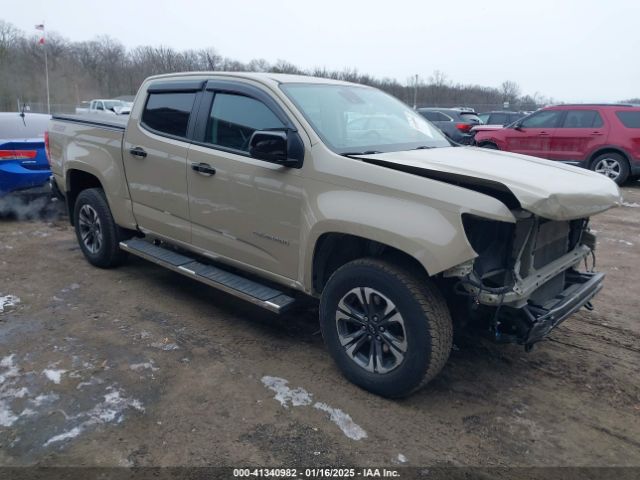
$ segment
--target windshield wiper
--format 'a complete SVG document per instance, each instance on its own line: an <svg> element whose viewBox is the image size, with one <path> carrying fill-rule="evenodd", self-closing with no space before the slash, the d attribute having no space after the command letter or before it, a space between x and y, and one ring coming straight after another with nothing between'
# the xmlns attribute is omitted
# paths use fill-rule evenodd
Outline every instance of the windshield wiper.
<svg viewBox="0 0 640 480"><path fill-rule="evenodd" d="M372 150L366 150L368 151L358 152L349 152L341 153L342 156L349 156L368 155L381 153L383 152Z"/></svg>
<svg viewBox="0 0 640 480"><path fill-rule="evenodd" d="M438 148L434 146L429 146L421 145L423 146L419 146L412 149L413 150L429 149Z"/></svg>

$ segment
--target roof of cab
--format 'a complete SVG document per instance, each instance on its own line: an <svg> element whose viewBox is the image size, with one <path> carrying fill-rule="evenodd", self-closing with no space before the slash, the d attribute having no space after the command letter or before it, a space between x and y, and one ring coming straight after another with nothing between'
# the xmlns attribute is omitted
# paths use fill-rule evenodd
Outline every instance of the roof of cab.
<svg viewBox="0 0 640 480"><path fill-rule="evenodd" d="M188 72L164 74L150 77L146 80L157 80L175 78L186 78L194 76L199 77L205 76L214 77L225 77L247 79L269 84L303 83L318 84L355 85L362 86L362 85L344 81L325 78L301 75L283 74L278 73L246 72L207 71L206 71Z"/></svg>

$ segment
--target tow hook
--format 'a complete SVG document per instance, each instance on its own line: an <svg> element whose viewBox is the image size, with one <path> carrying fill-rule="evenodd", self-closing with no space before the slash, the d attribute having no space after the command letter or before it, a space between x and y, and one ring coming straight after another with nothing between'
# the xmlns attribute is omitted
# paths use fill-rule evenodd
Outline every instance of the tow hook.
<svg viewBox="0 0 640 480"><path fill-rule="evenodd" d="M594 310L594 308L593 304L589 301L584 304L584 306L587 310L592 311Z"/></svg>

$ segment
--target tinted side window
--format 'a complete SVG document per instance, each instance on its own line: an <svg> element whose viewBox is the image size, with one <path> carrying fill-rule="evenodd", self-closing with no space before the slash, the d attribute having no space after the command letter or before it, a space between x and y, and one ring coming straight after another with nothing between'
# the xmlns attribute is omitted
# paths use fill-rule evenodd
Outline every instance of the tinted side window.
<svg viewBox="0 0 640 480"><path fill-rule="evenodd" d="M490 114L486 113L481 113L483 114L479 114L478 117L480 119L483 124L487 124L488 121L490 117Z"/></svg>
<svg viewBox="0 0 640 480"><path fill-rule="evenodd" d="M491 115L490 120L490 124L495 125L502 125L506 123L507 123L507 114L503 113L496 113Z"/></svg>
<svg viewBox="0 0 640 480"><path fill-rule="evenodd" d="M562 113L562 111L554 110L548 110L546 111L542 111L534 114L522 121L521 126L523 128L555 128L558 123Z"/></svg>
<svg viewBox="0 0 640 480"><path fill-rule="evenodd" d="M598 112L594 110L568 110L563 123L562 128L597 128L602 126L603 124L602 120Z"/></svg>
<svg viewBox="0 0 640 480"><path fill-rule="evenodd" d="M195 93L188 93L150 93L148 100L142 115L142 123L146 126L154 130L171 135L182 137L186 137L189 118L195 99Z"/></svg>
<svg viewBox="0 0 640 480"><path fill-rule="evenodd" d="M285 128L285 126L269 108L261 102L255 99L240 95L219 93L215 95L207 124L205 138L205 142L237 150L248 151L250 138L254 131L259 130Z"/></svg>
<svg viewBox="0 0 640 480"><path fill-rule="evenodd" d="M421 112L425 117L426 118L431 121L444 122L448 122L453 120L447 115L442 113L443 112L431 111L424 111L422 112ZM428 115L430 116L425 116Z"/></svg>
<svg viewBox="0 0 640 480"><path fill-rule="evenodd" d="M640 111L619 111L615 113L619 119L625 127L630 128L640 128Z"/></svg>

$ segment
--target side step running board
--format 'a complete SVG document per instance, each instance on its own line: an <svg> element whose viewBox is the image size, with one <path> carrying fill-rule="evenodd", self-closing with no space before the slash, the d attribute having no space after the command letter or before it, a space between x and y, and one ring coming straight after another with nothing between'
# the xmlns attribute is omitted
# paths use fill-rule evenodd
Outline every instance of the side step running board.
<svg viewBox="0 0 640 480"><path fill-rule="evenodd" d="M135 238L120 243L120 248L130 253L211 286L276 313L281 313L293 305L295 299L278 290L214 266L198 262L189 257L169 249L160 247L141 239Z"/></svg>

